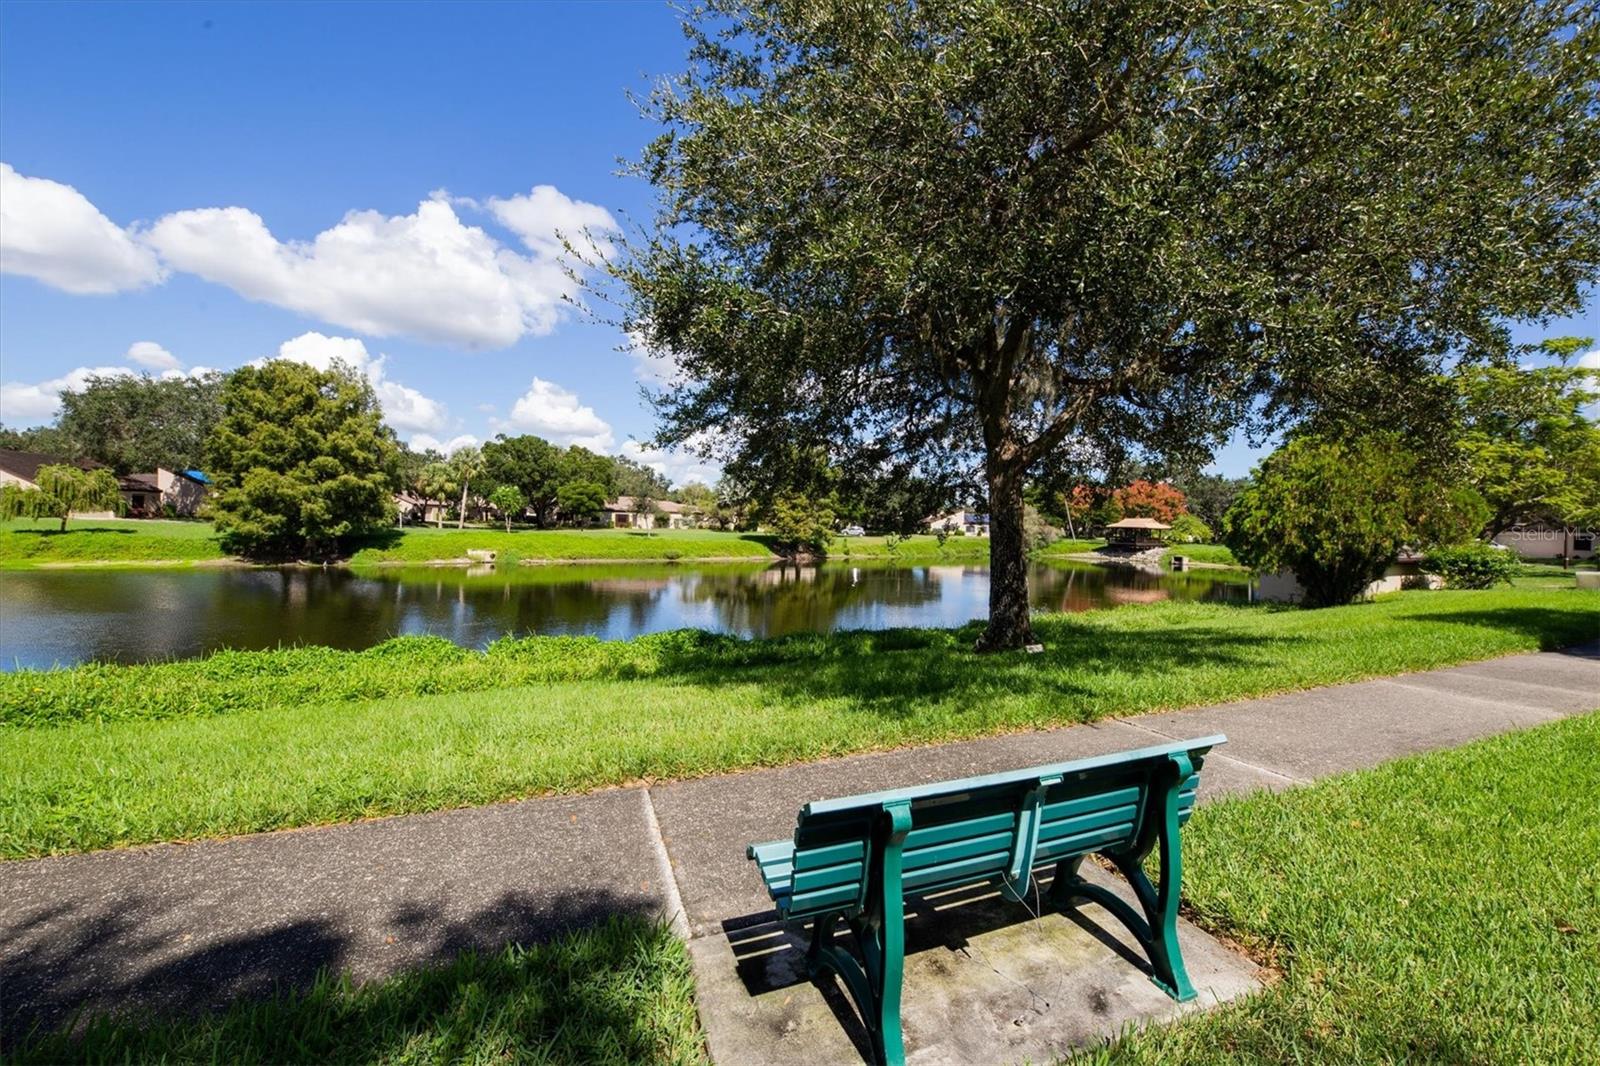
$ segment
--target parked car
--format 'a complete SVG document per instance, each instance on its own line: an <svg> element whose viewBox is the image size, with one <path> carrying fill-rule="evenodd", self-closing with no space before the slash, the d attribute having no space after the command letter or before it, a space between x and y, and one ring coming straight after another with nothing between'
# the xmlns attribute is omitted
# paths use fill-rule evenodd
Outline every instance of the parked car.
<svg viewBox="0 0 1600 1066"><path fill-rule="evenodd" d="M866 535L864 528L858 525L851 525L846 527L841 531L841 535L847 537L857 537Z"/></svg>

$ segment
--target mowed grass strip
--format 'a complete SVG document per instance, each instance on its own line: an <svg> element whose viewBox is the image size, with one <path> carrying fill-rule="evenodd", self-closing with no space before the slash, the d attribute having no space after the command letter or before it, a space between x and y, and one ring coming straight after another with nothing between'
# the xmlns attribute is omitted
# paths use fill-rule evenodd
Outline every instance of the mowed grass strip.
<svg viewBox="0 0 1600 1066"><path fill-rule="evenodd" d="M210 523L156 520L70 520L67 531L60 531L58 521L0 520L0 569L30 568L49 563L123 562L128 563L208 561L226 559Z"/></svg>
<svg viewBox="0 0 1600 1066"><path fill-rule="evenodd" d="M1107 1064L1318 1063L1592 1063L1600 1061L1600 825L1595 811L1600 784L1600 712L1292 790L1203 807L1185 832L1185 894L1204 924L1224 931L1278 962L1280 981L1251 999L1125 1040L1086 1059Z"/></svg>
<svg viewBox="0 0 1600 1066"><path fill-rule="evenodd" d="M400 532L376 535L349 557L352 565L433 561L465 558L467 550L494 550L510 561L615 559L619 560L771 559L777 555L769 536L701 530L640 531L623 529L553 530L456 529L415 526Z"/></svg>
<svg viewBox="0 0 1600 1066"><path fill-rule="evenodd" d="M99 1063L155 1062L232 1064L518 1062L560 1063L637 1062L692 1065L706 1061L694 1003L690 968L684 944L665 926L620 918L533 948L513 947L495 955L465 955L449 965L359 987L335 975L322 975L311 989L262 1002L241 1002L225 1012L194 1018L160 1020L108 1017L91 1019L80 1035L50 1034L21 1043L7 1060L16 1064L74 1062Z"/></svg>
<svg viewBox="0 0 1600 1066"><path fill-rule="evenodd" d="M977 629L844 634L750 642L685 633L616 644L515 641L502 656L449 649L446 665L409 656L403 643L359 653L321 652L321 665L302 668L289 652L240 653L237 675L203 681L234 701L231 713L213 714L174 691L187 671L203 679L207 662L10 675L2 683L10 709L93 677L97 696L52 725L0 727L0 760L13 771L0 780L0 855L13 858L422 811L651 779L676 778L1069 723L1294 689L1575 643L1594 635L1600 594L1572 589L1401 594L1375 603L1322 611L1170 603L1036 619L1045 653L978 656L969 650ZM172 718L136 717L140 700L152 709L171 699ZM122 718L103 721L93 708L100 701L120 701ZM551 648L579 648L573 659L546 655ZM388 698L362 698L363 688L386 687ZM522 653L538 678L515 672Z"/></svg>

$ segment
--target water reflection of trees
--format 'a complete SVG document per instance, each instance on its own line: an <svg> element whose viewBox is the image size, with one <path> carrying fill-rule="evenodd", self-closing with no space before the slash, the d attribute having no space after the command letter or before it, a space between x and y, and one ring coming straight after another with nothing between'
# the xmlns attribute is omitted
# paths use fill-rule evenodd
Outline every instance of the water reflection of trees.
<svg viewBox="0 0 1600 1066"><path fill-rule="evenodd" d="M473 647L505 635L582 633L614 638L680 627L698 627L756 636L839 629L959 625L987 610L987 571L982 566L739 565L696 567L627 564L607 566L510 567L486 573L450 568L408 568L362 572L334 569L114 571L5 574L0 629L0 666L42 666L93 659L126 662L199 655L222 648L262 648L291 643L362 649L399 634L433 634ZM1033 604L1041 610L1073 611L1159 599L1245 599L1246 585L1232 575L1212 571L1154 575L1082 564L1035 566L1030 576Z"/></svg>
<svg viewBox="0 0 1600 1066"><path fill-rule="evenodd" d="M940 599L939 578L930 568L878 568L855 566L806 566L778 564L751 575L702 574L681 589L681 595L686 603L707 604L714 610L718 627L727 631L761 636L856 627L851 618L863 607L910 606L933 603Z"/></svg>

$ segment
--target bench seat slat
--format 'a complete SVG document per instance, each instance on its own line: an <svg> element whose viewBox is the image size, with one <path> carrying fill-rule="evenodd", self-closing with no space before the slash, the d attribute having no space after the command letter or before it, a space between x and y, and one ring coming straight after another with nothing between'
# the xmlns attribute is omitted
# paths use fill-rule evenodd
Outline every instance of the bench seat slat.
<svg viewBox="0 0 1600 1066"><path fill-rule="evenodd" d="M802 893L793 893L788 898L787 906L782 906L780 900L780 909L785 911L790 915L803 915L826 909L842 907L854 903L859 898L860 888L859 884L844 884Z"/></svg>
<svg viewBox="0 0 1600 1066"><path fill-rule="evenodd" d="M796 870L805 870L836 866L842 863L865 860L866 848L862 840L852 840L839 843L827 845L795 848L793 862Z"/></svg>
<svg viewBox="0 0 1600 1066"><path fill-rule="evenodd" d="M794 871L791 883L791 890L797 895L818 889L847 884L859 886L865 865L859 860L834 866L815 869Z"/></svg>
<svg viewBox="0 0 1600 1066"><path fill-rule="evenodd" d="M792 839L786 839L750 845L747 851L748 856L760 865L765 865L775 860L788 861L794 850L794 843Z"/></svg>

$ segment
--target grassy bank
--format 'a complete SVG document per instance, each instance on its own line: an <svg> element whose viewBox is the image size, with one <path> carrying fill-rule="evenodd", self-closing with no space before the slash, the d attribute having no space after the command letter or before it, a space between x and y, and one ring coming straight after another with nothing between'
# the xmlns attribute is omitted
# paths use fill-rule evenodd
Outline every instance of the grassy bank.
<svg viewBox="0 0 1600 1066"><path fill-rule="evenodd" d="M719 560L773 561L779 557L773 538L765 534L691 530L640 531L611 529L520 530L413 527L370 536L353 547L348 561L355 566L438 562L464 559L470 549L500 552L502 564L580 561L652 561L663 562ZM25 569L46 566L143 565L228 560L210 523L114 519L110 520L73 520L64 534L54 522L0 521L0 569ZM870 537L834 538L828 557L843 561L855 559L918 562L987 562L988 542L985 538L950 537L942 546L934 536L921 535L905 538Z"/></svg>
<svg viewBox="0 0 1600 1066"><path fill-rule="evenodd" d="M509 949L493 956L465 955L452 965L361 987L327 976L308 991L261 1003L244 1003L216 1015L144 1024L132 1019L100 1018L90 1022L80 1040L54 1035L16 1049L8 1061L16 1064L74 1062L284 1063L603 1062L702 1063L705 1057L694 1005L689 964L684 944L665 927L619 919L541 946Z"/></svg>
<svg viewBox="0 0 1600 1066"><path fill-rule="evenodd" d="M312 649L218 655L206 660L136 667L88 667L0 676L0 762L14 770L0 781L0 854L11 858L420 811L653 778L672 778L1136 713L1344 681L1577 642L1594 636L1600 592L1507 589L1487 592L1404 593L1369 604L1319 611L1172 602L1036 620L1044 654L977 656L969 650L977 629L812 635L757 642L680 632L613 644L573 637L502 641L481 654L436 641L405 640L354 654Z"/></svg>
<svg viewBox="0 0 1600 1066"><path fill-rule="evenodd" d="M58 522L22 520L0 521L0 569L23 569L48 564L76 565L114 563L145 564L156 562L187 563L226 559L210 523L155 520L71 520L65 533L60 530Z"/></svg>
<svg viewBox="0 0 1600 1066"><path fill-rule="evenodd" d="M1600 713L1389 765L1276 796L1264 796L1203 808L1186 832L1185 894L1205 924L1222 930L1276 961L1284 975L1272 988L1242 1003L1135 1037L1089 1058L1101 1063L1582 1063L1600 1060L1600 823L1594 816L1594 797L1600 794Z"/></svg>

